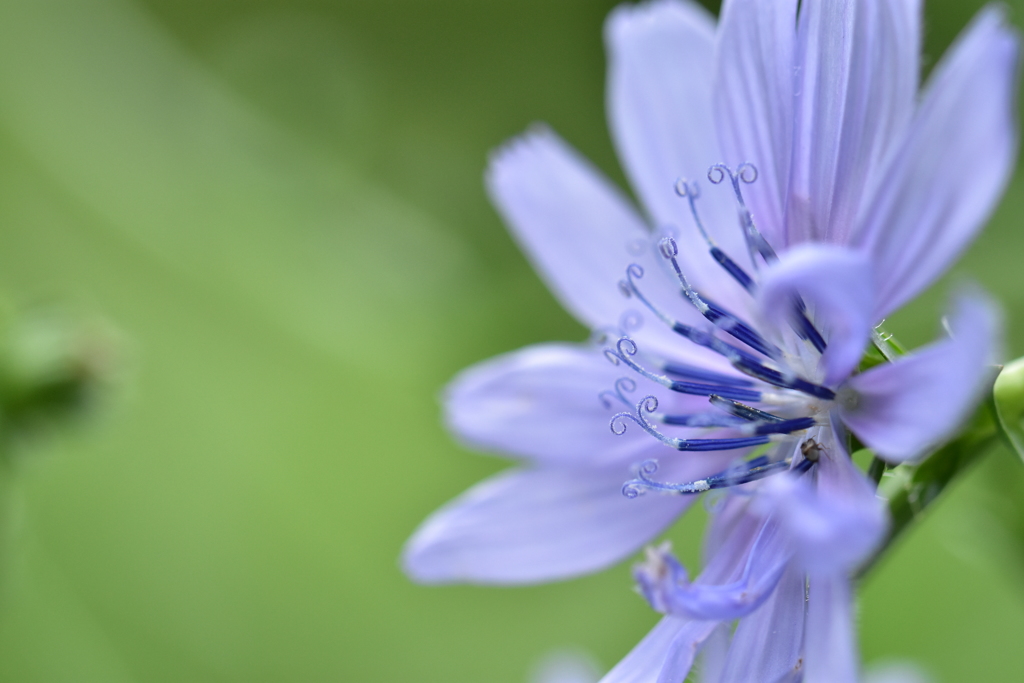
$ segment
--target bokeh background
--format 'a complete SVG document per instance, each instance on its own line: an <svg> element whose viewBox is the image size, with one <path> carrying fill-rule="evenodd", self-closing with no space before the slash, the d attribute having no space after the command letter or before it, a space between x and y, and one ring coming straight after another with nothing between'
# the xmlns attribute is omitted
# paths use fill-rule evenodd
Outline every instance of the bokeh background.
<svg viewBox="0 0 1024 683"><path fill-rule="evenodd" d="M54 301L84 316L101 316L118 330L119 379L93 416L17 446L3 475L0 571L0 679L11 681L295 681L497 683L525 681L532 666L554 647L582 648L609 668L656 620L631 589L627 565L558 585L518 589L426 588L408 583L396 565L402 543L426 513L507 463L458 448L440 426L438 394L448 378L467 364L543 339L582 340L586 333L560 309L526 264L486 200L480 179L488 151L535 121L546 121L614 178L621 180L604 124L601 25L614 0L69 0L65 2L0 1L0 293L19 310ZM859 615L866 660L914 657L942 681L1020 681L1024 664L1024 466L1001 450L973 469L866 581ZM934 336L950 281L972 277L1000 297L1008 313L1011 353L1024 354L1024 178L1016 179L992 224L951 276L889 324L903 341L919 345ZM925 52L931 65L981 3L974 0L929 0ZM685 559L695 561L701 521L695 514L671 532Z"/></svg>

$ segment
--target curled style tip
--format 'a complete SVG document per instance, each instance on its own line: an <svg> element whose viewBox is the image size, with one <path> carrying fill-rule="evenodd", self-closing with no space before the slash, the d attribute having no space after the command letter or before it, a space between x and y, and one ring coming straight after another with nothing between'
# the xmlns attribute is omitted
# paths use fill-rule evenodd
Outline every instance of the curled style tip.
<svg viewBox="0 0 1024 683"><path fill-rule="evenodd" d="M748 435L737 438L709 438L685 439L666 436L653 427L645 415L654 413L658 407L658 399L650 394L639 401L633 413L625 412L618 413L611 418L609 425L613 434L620 436L626 432L628 420L634 422L649 434L668 446L680 451L714 451L738 449L761 445L769 441L767 434L792 430L789 425L777 428L773 432L766 428L761 434L754 430ZM804 428L802 421L797 427Z"/></svg>
<svg viewBox="0 0 1024 683"><path fill-rule="evenodd" d="M663 237L659 244L659 249L664 258L669 259L673 258L678 255L678 246L674 238L670 237Z"/></svg>
<svg viewBox="0 0 1024 683"><path fill-rule="evenodd" d="M627 420L634 422L642 428L656 436L660 436L645 418L643 412L652 413L658 408L659 403L657 398L652 395L648 395L636 404L635 414L627 412L620 412L612 417L609 424L611 431L616 435L621 435L625 433L627 428Z"/></svg>
<svg viewBox="0 0 1024 683"><path fill-rule="evenodd" d="M696 199L700 197L700 189L698 184L689 182L685 177L679 177L674 186L675 192L679 197L686 198Z"/></svg>
<svg viewBox="0 0 1024 683"><path fill-rule="evenodd" d="M642 279L644 275L644 269L639 264L633 263L626 268L626 279L618 281L618 288L625 298L631 298L635 293L639 294L633 281L634 278Z"/></svg>
<svg viewBox="0 0 1024 683"><path fill-rule="evenodd" d="M757 168L752 163L744 162L737 169L737 175L741 181L747 184L753 184L758 178L759 174Z"/></svg>
<svg viewBox="0 0 1024 683"><path fill-rule="evenodd" d="M604 349L604 356L614 365L619 365L619 363L625 361L629 364L626 356L631 357L636 355L638 351L638 347L632 339L626 336L622 336L616 344L615 349L608 348Z"/></svg>
<svg viewBox="0 0 1024 683"><path fill-rule="evenodd" d="M637 343L628 337L621 337L616 344L616 348L622 358L623 355L630 356L635 356L638 351Z"/></svg>
<svg viewBox="0 0 1024 683"><path fill-rule="evenodd" d="M628 406L630 405L630 401L625 397L625 393L630 393L636 390L637 386L635 381L628 377L621 377L615 381L613 390L603 390L598 396L605 408L611 409L614 405L611 399L615 399Z"/></svg>
<svg viewBox="0 0 1024 683"><path fill-rule="evenodd" d="M707 175L708 179L711 183L716 185L721 184L727 176L735 186L739 183L750 184L755 183L759 176L756 166L749 162L743 162L734 170L722 163L712 165L709 169Z"/></svg>
<svg viewBox="0 0 1024 683"><path fill-rule="evenodd" d="M732 176L732 170L723 164L717 164L710 167L707 174L708 180L713 184L717 185L723 182L726 176L727 175Z"/></svg>
<svg viewBox="0 0 1024 683"><path fill-rule="evenodd" d="M621 490L623 496L629 499L635 499L644 493L649 488L648 484L652 481L648 478L658 471L658 464L656 460L647 460L640 465L637 471L637 479L631 480L624 483Z"/></svg>

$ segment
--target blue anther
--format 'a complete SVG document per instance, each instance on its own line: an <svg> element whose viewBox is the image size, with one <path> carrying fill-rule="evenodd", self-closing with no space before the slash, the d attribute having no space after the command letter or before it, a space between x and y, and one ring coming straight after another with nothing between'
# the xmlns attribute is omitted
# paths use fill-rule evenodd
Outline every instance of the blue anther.
<svg viewBox="0 0 1024 683"><path fill-rule="evenodd" d="M736 416L714 412L703 412L705 413L683 414L671 415L671 414L655 416L659 421L667 425L694 427L734 427L746 424L745 420Z"/></svg>
<svg viewBox="0 0 1024 683"><path fill-rule="evenodd" d="M792 389L825 400L834 400L835 392L828 388L808 381L799 377L787 377L777 370L768 368L757 362L751 362L746 359L742 359L733 365L739 370L770 384L783 388Z"/></svg>
<svg viewBox="0 0 1024 683"><path fill-rule="evenodd" d="M756 167L749 163L743 163L734 171L724 164L715 164L708 170L708 178L711 183L716 185L722 183L727 176L730 180L739 209L741 227L750 252L751 259L756 271L757 261L754 254L760 254L765 263L772 263L778 260L776 253L755 226L751 213L747 207L739 183L750 184L757 180L758 174Z"/></svg>
<svg viewBox="0 0 1024 683"><path fill-rule="evenodd" d="M609 349L604 350L605 355L613 364L617 365L621 362L643 376L675 392L694 395L705 396L716 394L737 400L756 402L760 401L762 396L761 392L753 390L721 385L699 383L674 380L666 376L654 373L640 365L633 358L637 352L636 342L627 337L623 337L618 342L615 350Z"/></svg>
<svg viewBox="0 0 1024 683"><path fill-rule="evenodd" d="M660 242L660 249L663 256L672 265L684 295L704 317L729 334L768 357L776 359L782 356L781 351L762 337L752 328L727 310L705 299L690 285L677 260L678 248L673 238L667 237ZM636 289L631 279L630 284Z"/></svg>
<svg viewBox="0 0 1024 683"><path fill-rule="evenodd" d="M710 250L712 257L749 293L753 294L756 288L756 285L751 277L737 264L730 258L717 246L713 246Z"/></svg>
<svg viewBox="0 0 1024 683"><path fill-rule="evenodd" d="M730 414L745 420L753 422L783 422L784 418L775 415L767 412L723 397L718 395L713 395L708 398L711 404L724 410Z"/></svg>
<svg viewBox="0 0 1024 683"><path fill-rule="evenodd" d="M777 347L769 343L754 330L728 311L711 302L706 302L708 307L705 317L735 338L768 357L775 359L781 357L782 353Z"/></svg>
<svg viewBox="0 0 1024 683"><path fill-rule="evenodd" d="M704 439L685 439L669 437L656 430L645 417L645 413L649 414L654 412L658 406L658 399L653 396L648 396L637 403L635 413L621 412L612 417L609 424L611 431L618 436L624 434L627 428L626 420L634 422L648 433L667 445L680 451L713 451L738 449L761 445L768 443L769 439L767 435L760 435L736 438Z"/></svg>
<svg viewBox="0 0 1024 683"><path fill-rule="evenodd" d="M673 362L663 362L660 367L664 373L682 378L727 386L742 387L749 387L755 385L751 380L735 377L685 364Z"/></svg>
<svg viewBox="0 0 1024 683"><path fill-rule="evenodd" d="M759 425L753 428L753 433L758 435L779 434L786 434L808 429L816 425L817 421L813 418L809 417L802 417Z"/></svg>

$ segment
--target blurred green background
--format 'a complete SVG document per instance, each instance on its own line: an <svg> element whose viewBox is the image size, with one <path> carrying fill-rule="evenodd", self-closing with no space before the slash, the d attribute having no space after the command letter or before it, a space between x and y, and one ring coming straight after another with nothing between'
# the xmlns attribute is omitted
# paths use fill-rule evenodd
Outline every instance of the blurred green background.
<svg viewBox="0 0 1024 683"><path fill-rule="evenodd" d="M0 291L19 307L55 300L86 315L102 315L120 329L123 379L97 417L20 446L4 485L0 599L0 679L12 681L297 681L495 683L524 681L532 664L554 647L580 647L610 667L656 620L631 589L627 566L559 585L521 589L427 588L411 585L396 567L401 545L425 514L505 463L459 449L440 427L438 393L451 374L473 362L538 340L583 338L586 333L559 308L520 256L483 194L481 176L488 151L536 120L547 121L613 177L622 180L604 126L602 21L615 1L233 0L3 0L0 11ZM1019 681L1024 661L1024 467L1000 451L973 470L866 582L860 618L866 660L915 657L943 681ZM1024 178L1017 178L990 228L950 277L972 277L1000 296L1010 317L1010 351L1024 354ZM929 0L925 52L931 65L981 3L973 0ZM935 334L948 282L928 293L889 325L905 342L922 344ZM701 519L693 516L673 532L685 559L694 560Z"/></svg>

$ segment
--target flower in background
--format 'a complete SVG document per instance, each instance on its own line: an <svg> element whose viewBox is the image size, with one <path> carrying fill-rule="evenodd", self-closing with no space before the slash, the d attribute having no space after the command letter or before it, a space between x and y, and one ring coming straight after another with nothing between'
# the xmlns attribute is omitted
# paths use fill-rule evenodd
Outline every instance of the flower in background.
<svg viewBox="0 0 1024 683"><path fill-rule="evenodd" d="M984 296L968 290L955 298L945 339L907 356L895 354L875 326L933 282L969 243L1001 194L1015 157L1014 90L1018 43L997 10L984 10L936 70L919 98L920 5L916 0L824 0L797 7L797 0L726 0L719 24L695 3L662 1L616 9L605 28L610 60L608 105L613 138L645 216L552 132L539 129L511 143L492 159L487 188L526 253L565 307L595 331L596 344L541 344L477 365L455 379L446 396L447 421L455 433L472 445L518 456L525 465L485 481L434 514L407 544L404 560L408 574L424 582L528 583L576 576L618 562L655 537L707 489L730 489L717 507L708 531L706 568L693 582L666 549L655 549L636 575L644 596L666 617L605 681L683 680L699 650L706 652L708 681L853 680L857 677L849 574L879 544L887 521L872 484L848 458L850 433L890 463L918 459L955 432L985 389L998 344L998 318ZM872 340L888 361L861 372L862 356ZM623 473L641 463L637 476L623 487Z"/></svg>

